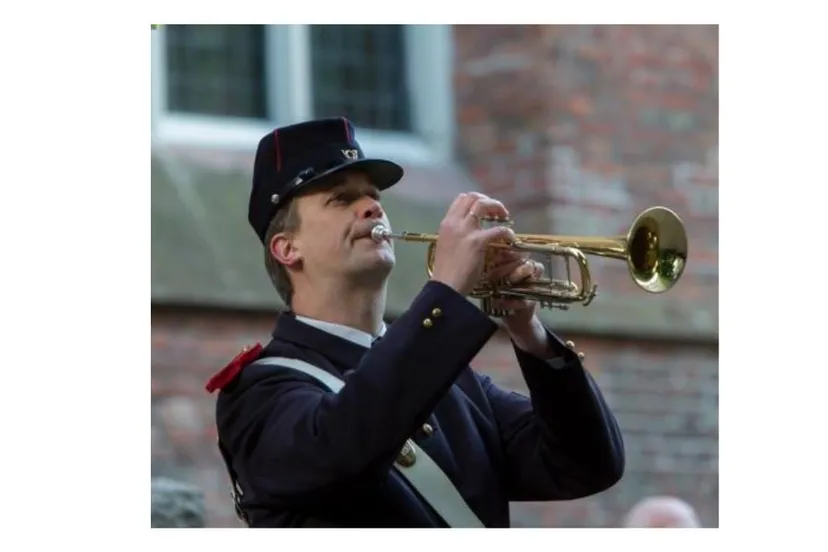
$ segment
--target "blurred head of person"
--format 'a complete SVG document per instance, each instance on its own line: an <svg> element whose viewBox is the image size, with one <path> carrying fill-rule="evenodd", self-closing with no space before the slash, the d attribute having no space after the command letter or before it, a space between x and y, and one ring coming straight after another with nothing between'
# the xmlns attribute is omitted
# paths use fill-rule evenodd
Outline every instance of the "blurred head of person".
<svg viewBox="0 0 828 552"><path fill-rule="evenodd" d="M695 509L687 502L678 498L670 496L651 496L643 499L633 506L624 520L624 527L633 528L700 528L701 524Z"/></svg>
<svg viewBox="0 0 828 552"><path fill-rule="evenodd" d="M203 494L197 487L181 481L161 477L151 479L151 528L202 528L206 526L206 509Z"/></svg>

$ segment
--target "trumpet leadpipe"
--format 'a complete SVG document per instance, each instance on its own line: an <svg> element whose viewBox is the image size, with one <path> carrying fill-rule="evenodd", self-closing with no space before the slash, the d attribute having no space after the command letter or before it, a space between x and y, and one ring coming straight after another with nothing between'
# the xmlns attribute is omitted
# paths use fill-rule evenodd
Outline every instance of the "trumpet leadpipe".
<svg viewBox="0 0 828 552"><path fill-rule="evenodd" d="M428 234L405 232L395 233L383 225L377 224L371 229L370 237L377 243L384 241L399 240L408 241L431 242L436 242L436 236Z"/></svg>
<svg viewBox="0 0 828 552"><path fill-rule="evenodd" d="M376 224L372 229L370 235L371 239L378 243L385 241L398 240L403 241L436 244L438 236L433 234L410 232L393 232L385 226L381 224ZM489 247L499 249L512 249L516 248L516 244L506 242L489 243Z"/></svg>

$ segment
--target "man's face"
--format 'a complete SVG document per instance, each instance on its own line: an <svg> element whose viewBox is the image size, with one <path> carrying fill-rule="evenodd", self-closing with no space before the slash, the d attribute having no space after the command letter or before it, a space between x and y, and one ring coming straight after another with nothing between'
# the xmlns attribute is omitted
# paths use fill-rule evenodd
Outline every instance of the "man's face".
<svg viewBox="0 0 828 552"><path fill-rule="evenodd" d="M379 192L362 173L346 173L330 185L296 199L301 222L299 230L292 235L291 246L299 262L296 266L312 280L341 279L356 280L365 285L378 285L385 281L395 263L393 247L389 242L376 243L369 236L373 223L379 221L388 226L389 222L379 203Z"/></svg>

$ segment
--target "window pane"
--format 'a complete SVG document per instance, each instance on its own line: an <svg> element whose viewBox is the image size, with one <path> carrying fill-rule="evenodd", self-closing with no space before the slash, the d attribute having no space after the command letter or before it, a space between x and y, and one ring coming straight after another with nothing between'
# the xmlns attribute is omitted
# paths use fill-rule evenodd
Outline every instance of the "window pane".
<svg viewBox="0 0 828 552"><path fill-rule="evenodd" d="M405 131L411 131L410 102L406 63L405 27L396 25L314 25L310 27L311 41L314 115L318 117L338 116L343 115L349 118L358 126L375 129Z"/></svg>
<svg viewBox="0 0 828 552"><path fill-rule="evenodd" d="M165 29L167 68L167 96L168 108L173 111L208 115L262 118L267 117L265 78L264 26L222 25L166 25Z"/></svg>

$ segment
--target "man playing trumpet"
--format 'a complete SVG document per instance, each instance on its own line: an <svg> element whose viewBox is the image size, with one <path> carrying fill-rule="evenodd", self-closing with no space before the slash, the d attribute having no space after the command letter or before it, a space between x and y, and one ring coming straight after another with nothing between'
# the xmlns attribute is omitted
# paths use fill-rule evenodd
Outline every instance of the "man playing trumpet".
<svg viewBox="0 0 828 552"><path fill-rule="evenodd" d="M264 245L267 270L290 311L280 315L269 344L242 353L208 383L208 390L219 389L216 414L220 449L234 484L238 512L250 527L509 527L509 501L571 500L603 492L622 478L625 462L622 438L614 416L576 353L540 323L533 301L499 301L492 306L508 311L502 320L513 344L516 363L528 387L529 397L503 390L468 366L498 326L465 297L482 278L520 280L540 276L539 266L508 250L497 253L496 265L483 275L486 246L514 235L507 227L482 228L481 218L509 216L502 204L479 193L462 194L453 202L440 225L432 275L407 311L387 328L383 322L387 282L395 263L394 244L371 236L375 223L391 227L380 201L380 192L400 181L404 170L388 160L365 159L347 119L326 119L280 128L262 139L257 150L248 219Z"/></svg>

